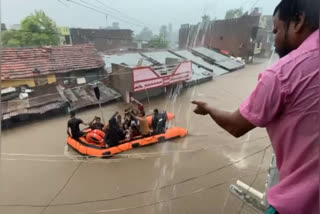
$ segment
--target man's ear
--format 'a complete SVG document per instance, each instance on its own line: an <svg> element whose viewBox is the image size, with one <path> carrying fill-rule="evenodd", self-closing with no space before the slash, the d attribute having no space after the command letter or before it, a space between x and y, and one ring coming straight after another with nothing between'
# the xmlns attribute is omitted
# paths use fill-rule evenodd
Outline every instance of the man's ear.
<svg viewBox="0 0 320 214"><path fill-rule="evenodd" d="M301 31L302 30L305 23L305 13L304 13L297 15L295 20L294 21L294 31L297 33Z"/></svg>

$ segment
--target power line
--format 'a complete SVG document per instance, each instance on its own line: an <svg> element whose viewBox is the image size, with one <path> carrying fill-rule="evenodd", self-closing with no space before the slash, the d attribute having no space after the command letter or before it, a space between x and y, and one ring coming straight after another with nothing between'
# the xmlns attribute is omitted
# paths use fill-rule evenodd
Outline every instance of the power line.
<svg viewBox="0 0 320 214"><path fill-rule="evenodd" d="M117 17L113 15L111 15L99 9L96 9L94 5L88 3L82 0L79 0L84 3L85 3L85 4L82 4L78 2L72 0L68 0L66 1L71 2L80 6L84 7L88 9L90 9L98 13L102 14L106 16L107 15L109 15L114 18L124 22L128 24L134 25L140 27L144 27L143 25L134 23L121 18ZM84 5L86 4L87 4L88 5ZM91 6L86 6L89 5Z"/></svg>
<svg viewBox="0 0 320 214"><path fill-rule="evenodd" d="M105 13L106 16L110 16L122 21L129 23L133 23L135 25L140 25L140 23L136 23L131 21L131 19L129 19L122 17L123 18L115 17L117 16L109 13ZM96 9L102 11L99 9L101 8L91 3L89 3L83 0L78 0L81 2L95 8Z"/></svg>
<svg viewBox="0 0 320 214"><path fill-rule="evenodd" d="M110 11L111 9L111 11L115 11L116 12L124 17L135 20L135 21L140 23L144 25L146 25L145 23L139 20L124 13L119 10L109 6L101 1L102 0L96 0L96 2L100 3L100 4Z"/></svg>
<svg viewBox="0 0 320 214"><path fill-rule="evenodd" d="M63 2L61 1L63 0L57 0L57 1L67 7L69 6Z"/></svg>

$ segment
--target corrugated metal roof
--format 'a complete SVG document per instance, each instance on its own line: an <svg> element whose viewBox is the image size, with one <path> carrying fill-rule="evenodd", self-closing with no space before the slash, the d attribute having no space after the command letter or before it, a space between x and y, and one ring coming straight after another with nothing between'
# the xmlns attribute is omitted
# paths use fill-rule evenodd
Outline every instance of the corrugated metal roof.
<svg viewBox="0 0 320 214"><path fill-rule="evenodd" d="M19 99L10 100L1 102L1 112L3 120L9 119L15 116L29 114L42 114L47 112L51 110L60 108L66 105L67 103L66 99L62 98L58 92L55 84L50 85L40 86L30 93L28 99L21 100Z"/></svg>
<svg viewBox="0 0 320 214"><path fill-rule="evenodd" d="M66 102L54 102L56 103L51 103L37 107L27 108L20 108L22 109L15 108L17 109L6 113L2 112L2 120L7 120L13 117L23 115L28 115L43 114L47 112L52 110L61 108L65 106L66 106Z"/></svg>
<svg viewBox="0 0 320 214"><path fill-rule="evenodd" d="M75 110L98 104L98 102L95 96L92 86L88 85L85 85L85 86L68 89L63 90L64 95L69 102L72 110ZM109 88L102 83L98 83L98 84L100 91L100 97L101 103L105 103L110 101L115 100L121 97L121 95L113 89ZM62 89L57 89L60 90Z"/></svg>
<svg viewBox="0 0 320 214"><path fill-rule="evenodd" d="M186 50L183 50L179 51L175 51L173 52L180 56L187 59L192 61L195 63L200 64L200 65L209 69L213 71L215 76L218 76L229 72L229 71L218 66L213 64L211 64L205 61L200 57L193 55L190 51ZM193 64L193 67L199 67L195 64Z"/></svg>
<svg viewBox="0 0 320 214"><path fill-rule="evenodd" d="M142 66L150 66L153 64L150 62L138 53L127 53L129 54L117 55L104 55L103 58L105 62L107 68L111 68L112 66L112 64L125 64L129 66L130 67L136 67L138 63L141 59L143 59L142 64Z"/></svg>
<svg viewBox="0 0 320 214"><path fill-rule="evenodd" d="M181 60L181 58L167 51L162 51L158 52L147 52L142 54L150 58L151 58L159 63L163 64L167 64L164 62L166 62L166 58L171 58Z"/></svg>
<svg viewBox="0 0 320 214"><path fill-rule="evenodd" d="M192 52L193 51L206 57L213 59L215 64L216 64L231 71L234 70L239 69L244 67L244 64L221 54L215 51L202 47L198 47L196 48L192 48Z"/></svg>
<svg viewBox="0 0 320 214"><path fill-rule="evenodd" d="M191 81L203 79L209 78L207 77L211 78L213 77L213 73L209 71L206 69L200 67L194 64L193 63L193 67L192 80Z"/></svg>

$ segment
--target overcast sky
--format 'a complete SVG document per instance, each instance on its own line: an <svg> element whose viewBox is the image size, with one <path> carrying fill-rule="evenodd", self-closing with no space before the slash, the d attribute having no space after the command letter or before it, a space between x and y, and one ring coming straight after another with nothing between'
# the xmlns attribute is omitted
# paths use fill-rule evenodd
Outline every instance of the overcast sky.
<svg viewBox="0 0 320 214"><path fill-rule="evenodd" d="M270 15L277 4L280 0L187 0L71 0L83 4L88 3L95 6L100 11L110 14L107 21L104 15L75 4L66 0L2 0L2 9L1 7L2 22L6 23L9 27L13 24L18 24L26 16L36 10L42 9L60 26L64 26L88 28L92 28L105 27L108 22L109 26L113 22L119 22L121 28L129 28L135 31L135 33L140 31L142 27L136 25L145 25L152 29L154 33L158 33L160 25L165 24L172 23L174 30L178 30L181 24L189 23L193 24L199 22L203 14L207 14L212 18L216 17L223 20L225 14L228 9L235 8L242 6L247 11L255 5L262 8L263 14Z"/></svg>

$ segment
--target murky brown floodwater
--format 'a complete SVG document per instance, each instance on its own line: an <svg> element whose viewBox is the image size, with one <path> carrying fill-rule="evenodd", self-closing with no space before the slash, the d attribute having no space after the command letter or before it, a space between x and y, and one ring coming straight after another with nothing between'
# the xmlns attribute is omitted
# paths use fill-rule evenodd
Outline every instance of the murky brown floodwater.
<svg viewBox="0 0 320 214"><path fill-rule="evenodd" d="M235 110L255 86L259 72L266 68L267 63L248 66L244 69L218 78L213 81L196 86L182 92L176 99L156 98L145 102L147 109L151 111L155 107L161 110L165 109L176 114L176 119L171 124L188 128L189 136L149 147L135 149L117 156L111 159L104 160L92 158L88 159L79 158L76 152L65 153L66 139L66 124L68 116L37 122L21 127L13 128L2 132L2 154L0 184L0 213L65 213L69 214L92 213L145 214L156 213L166 214L199 213L203 214L222 213L239 213L242 203L228 192L229 185L240 179L263 192L266 178L266 171L270 164L272 149L266 147L270 145L265 130L257 129L239 139L235 139L220 128L207 117L196 116L192 113L193 107L189 101L198 99L227 110ZM103 108L106 119L125 105L121 103L114 103ZM78 116L87 121L91 120L95 115L99 115L99 109L83 111ZM241 213L257 213L251 208L244 206Z"/></svg>

